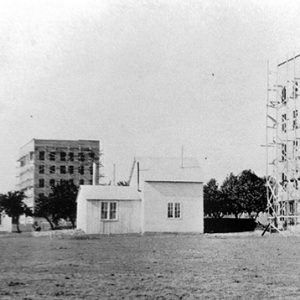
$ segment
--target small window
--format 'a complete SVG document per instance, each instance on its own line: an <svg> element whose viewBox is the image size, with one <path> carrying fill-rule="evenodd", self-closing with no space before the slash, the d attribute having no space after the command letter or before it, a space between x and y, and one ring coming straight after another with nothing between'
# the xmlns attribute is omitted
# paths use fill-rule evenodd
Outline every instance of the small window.
<svg viewBox="0 0 300 300"><path fill-rule="evenodd" d="M2 213L0 211L0 225L2 225Z"/></svg>
<svg viewBox="0 0 300 300"><path fill-rule="evenodd" d="M68 166L68 170L69 174L73 174L74 172L74 166Z"/></svg>
<svg viewBox="0 0 300 300"><path fill-rule="evenodd" d="M101 202L101 220L116 220L117 218L117 202Z"/></svg>
<svg viewBox="0 0 300 300"><path fill-rule="evenodd" d="M90 153L89 151L89 155L90 159L94 160L95 156L95 154L92 150Z"/></svg>
<svg viewBox="0 0 300 300"><path fill-rule="evenodd" d="M55 179L50 179L49 184L51 187L55 186Z"/></svg>
<svg viewBox="0 0 300 300"><path fill-rule="evenodd" d="M49 160L51 161L55 161L55 159L56 153L54 152L50 152L49 156Z"/></svg>
<svg viewBox="0 0 300 300"><path fill-rule="evenodd" d="M66 166L60 166L60 173L62 174L66 174Z"/></svg>
<svg viewBox="0 0 300 300"><path fill-rule="evenodd" d="M30 154L30 160L33 160L34 154L35 153L31 151Z"/></svg>
<svg viewBox="0 0 300 300"><path fill-rule="evenodd" d="M26 162L25 159L23 159L20 161L20 165L21 167L25 166Z"/></svg>
<svg viewBox="0 0 300 300"><path fill-rule="evenodd" d="M85 160L84 153L83 152L79 152L78 155L78 161L84 162L83 161Z"/></svg>
<svg viewBox="0 0 300 300"><path fill-rule="evenodd" d="M45 160L45 152L44 151L40 151L39 154L39 160Z"/></svg>
<svg viewBox="0 0 300 300"><path fill-rule="evenodd" d="M93 180L89 180L89 184L92 185L93 184Z"/></svg>
<svg viewBox="0 0 300 300"><path fill-rule="evenodd" d="M66 153L64 152L60 152L60 160L62 161L66 161Z"/></svg>
<svg viewBox="0 0 300 300"><path fill-rule="evenodd" d="M39 187L42 188L44 187L44 179L39 179Z"/></svg>
<svg viewBox="0 0 300 300"><path fill-rule="evenodd" d="M44 174L45 172L45 166L43 165L39 165L39 174Z"/></svg>
<svg viewBox="0 0 300 300"><path fill-rule="evenodd" d="M74 184L74 180L73 179L69 179L69 184L73 185Z"/></svg>
<svg viewBox="0 0 300 300"><path fill-rule="evenodd" d="M54 166L50 166L50 173L53 174L55 173L55 166L53 165Z"/></svg>
<svg viewBox="0 0 300 300"><path fill-rule="evenodd" d="M73 152L69 152L68 155L68 160L70 161L74 161L74 153Z"/></svg>
<svg viewBox="0 0 300 300"><path fill-rule="evenodd" d="M79 174L84 175L84 166L80 166L78 169Z"/></svg>
<svg viewBox="0 0 300 300"><path fill-rule="evenodd" d="M93 175L93 166L90 166L89 169L90 175Z"/></svg>
<svg viewBox="0 0 300 300"><path fill-rule="evenodd" d="M80 179L79 182L80 185L84 185L84 180L82 179Z"/></svg>
<svg viewBox="0 0 300 300"><path fill-rule="evenodd" d="M42 198L46 195L43 193L39 193L38 196L40 198Z"/></svg>
<svg viewBox="0 0 300 300"><path fill-rule="evenodd" d="M174 218L176 219L181 218L181 208L180 203L176 202L176 203L169 202L171 203L168 203L168 214L167 212L168 218L172 219Z"/></svg>

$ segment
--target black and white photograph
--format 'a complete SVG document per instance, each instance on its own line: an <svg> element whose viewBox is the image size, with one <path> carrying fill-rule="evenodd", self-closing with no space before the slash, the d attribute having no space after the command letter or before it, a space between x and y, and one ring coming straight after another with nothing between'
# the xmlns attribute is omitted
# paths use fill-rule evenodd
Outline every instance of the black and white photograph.
<svg viewBox="0 0 300 300"><path fill-rule="evenodd" d="M91 299L189 300L196 299L300 299L300 2L295 0L0 0L0 291L0 300Z"/></svg>

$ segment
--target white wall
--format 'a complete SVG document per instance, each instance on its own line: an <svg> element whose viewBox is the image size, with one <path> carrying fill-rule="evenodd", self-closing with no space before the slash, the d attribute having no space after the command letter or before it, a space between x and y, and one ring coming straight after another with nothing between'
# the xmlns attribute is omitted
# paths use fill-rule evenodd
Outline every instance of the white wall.
<svg viewBox="0 0 300 300"><path fill-rule="evenodd" d="M85 233L87 230L87 224L89 220L88 221L87 214L87 200L83 197L81 192L79 188L77 199L77 211L76 224L76 228L79 229L83 230Z"/></svg>
<svg viewBox="0 0 300 300"><path fill-rule="evenodd" d="M2 213L0 213L1 215L0 228L0 232L11 232L12 230L12 219L6 215Z"/></svg>
<svg viewBox="0 0 300 300"><path fill-rule="evenodd" d="M101 200L87 200L86 203L87 203L86 210L87 214L85 218L87 221L85 228L81 228L88 234L110 234L137 233L141 233L141 200L108 200L110 201L117 202L117 220L101 220ZM77 228L79 228L84 223L80 221Z"/></svg>
<svg viewBox="0 0 300 300"><path fill-rule="evenodd" d="M145 182L144 189L144 221L143 228L144 232L192 232L203 233L204 231L203 218L203 183L173 182ZM181 203L181 219L168 219L167 214L168 202L177 202Z"/></svg>

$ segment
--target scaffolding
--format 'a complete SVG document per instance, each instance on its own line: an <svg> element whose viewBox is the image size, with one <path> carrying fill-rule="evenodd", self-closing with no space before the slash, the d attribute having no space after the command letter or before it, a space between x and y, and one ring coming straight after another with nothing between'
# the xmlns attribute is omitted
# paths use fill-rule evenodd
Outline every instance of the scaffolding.
<svg viewBox="0 0 300 300"><path fill-rule="evenodd" d="M271 71L268 62L267 73L267 92L266 115L266 177L268 208L268 212L270 223L270 230L282 231L287 230L298 230L300 226L300 125L299 118L300 96L298 89L300 86L300 54L277 64L276 71Z"/></svg>

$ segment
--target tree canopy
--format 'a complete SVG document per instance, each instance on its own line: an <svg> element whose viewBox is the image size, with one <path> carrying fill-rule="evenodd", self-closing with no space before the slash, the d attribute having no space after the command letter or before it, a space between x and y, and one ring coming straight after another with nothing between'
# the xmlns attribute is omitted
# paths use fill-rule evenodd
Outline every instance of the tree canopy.
<svg viewBox="0 0 300 300"><path fill-rule="evenodd" d="M6 194L1 194L0 197L0 212L3 211L10 217L11 217L13 221L17 226L17 231L20 232L19 221L20 216L25 214L27 216L32 216L32 212L30 208L23 202L26 197L24 193L25 192L17 191L11 191Z"/></svg>
<svg viewBox="0 0 300 300"><path fill-rule="evenodd" d="M232 214L237 218L243 213L247 213L250 218L256 218L258 214L266 209L267 205L267 201L265 179L258 176L251 170L244 170L237 176L232 173L227 176L220 187L218 185L215 179L211 179L204 187L204 211L206 215L213 217L219 218L226 214Z"/></svg>
<svg viewBox="0 0 300 300"><path fill-rule="evenodd" d="M47 196L43 196L38 198L36 202L35 212L35 216L44 217L49 223L52 229L58 226L59 219L69 220L72 224L73 228L75 227L76 217L76 199L78 191L78 187L72 183L68 181L63 181L57 185L52 187L52 192Z"/></svg>

